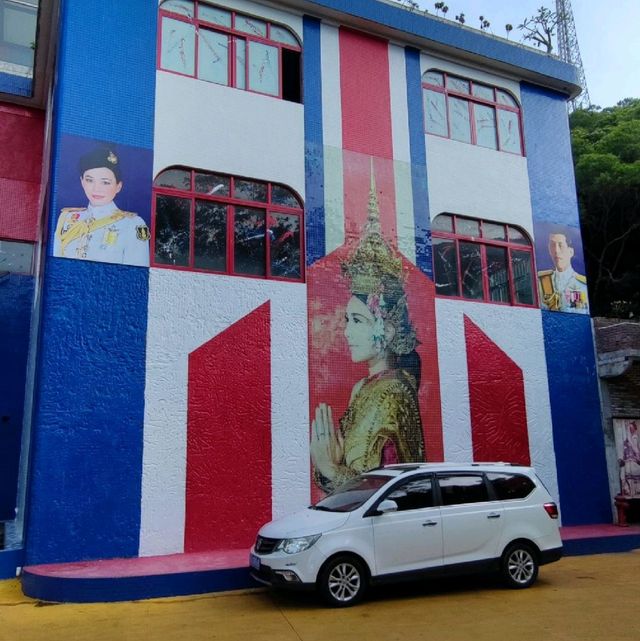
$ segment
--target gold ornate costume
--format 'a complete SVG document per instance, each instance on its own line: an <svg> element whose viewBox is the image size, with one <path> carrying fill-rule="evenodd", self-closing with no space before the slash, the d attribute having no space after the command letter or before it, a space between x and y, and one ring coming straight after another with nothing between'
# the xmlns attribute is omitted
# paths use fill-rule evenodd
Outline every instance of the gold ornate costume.
<svg viewBox="0 0 640 641"><path fill-rule="evenodd" d="M345 468L342 478L333 479L334 484L338 484L362 472L381 465L383 461L383 451L386 446L393 446L399 462L408 461L419 461L424 459L424 451L422 427L415 387L415 379L405 371L396 369L385 371L366 380L353 399L340 421L340 427L344 440L344 455L343 464Z"/></svg>

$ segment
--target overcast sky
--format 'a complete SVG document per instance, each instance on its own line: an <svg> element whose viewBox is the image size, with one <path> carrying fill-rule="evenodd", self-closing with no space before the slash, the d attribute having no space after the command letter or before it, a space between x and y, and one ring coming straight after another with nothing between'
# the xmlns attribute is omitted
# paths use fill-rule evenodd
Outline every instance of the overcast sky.
<svg viewBox="0 0 640 641"><path fill-rule="evenodd" d="M625 97L640 98L640 0L613 0L607 3L600 0L571 0L572 7L581 55L591 102L602 107L612 106ZM447 18L453 19L455 15L464 12L467 26L479 27L479 16L483 15L491 24L490 31L496 36L506 36L504 25L510 22L514 27L509 39L519 41L523 33L515 28L527 17L534 15L541 5L555 10L555 0L449 0ZM419 5L435 14L434 2L420 0Z"/></svg>

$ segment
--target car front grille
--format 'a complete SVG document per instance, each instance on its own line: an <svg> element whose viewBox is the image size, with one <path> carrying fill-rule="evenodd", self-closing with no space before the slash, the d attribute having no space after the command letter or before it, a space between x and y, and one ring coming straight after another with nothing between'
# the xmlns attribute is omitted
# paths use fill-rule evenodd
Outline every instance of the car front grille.
<svg viewBox="0 0 640 641"><path fill-rule="evenodd" d="M260 554L268 554L272 553L280 541L280 539L275 539L258 536L256 540L255 551Z"/></svg>

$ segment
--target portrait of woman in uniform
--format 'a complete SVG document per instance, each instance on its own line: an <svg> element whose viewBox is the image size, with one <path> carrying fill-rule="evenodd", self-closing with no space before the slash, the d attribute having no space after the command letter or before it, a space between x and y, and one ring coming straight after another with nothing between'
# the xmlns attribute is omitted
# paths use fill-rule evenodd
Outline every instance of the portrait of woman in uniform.
<svg viewBox="0 0 640 641"><path fill-rule="evenodd" d="M350 296L344 309L344 336L353 362L366 364L367 375L353 385L347 409L336 424L331 405L320 402L312 414L310 451L313 465L313 475L316 486L326 493L359 473L383 464L425 460L423 429L418 399L421 364L416 348L418 343L410 317L404 284L402 260L384 238L380 228L377 198L372 184L369 200L369 213L362 237L354 252L342 264L342 276L348 281Z"/></svg>
<svg viewBox="0 0 640 641"><path fill-rule="evenodd" d="M138 214L120 209L114 201L123 189L120 156L111 148L99 146L81 156L78 163L78 172L80 183L88 202L85 207L65 207L59 214L54 236L53 256L139 266L149 266L149 246L150 232L146 223Z"/></svg>

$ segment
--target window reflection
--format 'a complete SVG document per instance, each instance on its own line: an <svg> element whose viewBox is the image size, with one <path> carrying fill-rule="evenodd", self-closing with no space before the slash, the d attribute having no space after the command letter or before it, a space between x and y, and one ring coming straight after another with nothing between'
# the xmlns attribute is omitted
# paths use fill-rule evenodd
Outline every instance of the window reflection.
<svg viewBox="0 0 640 641"><path fill-rule="evenodd" d="M189 232L190 216L190 200L162 195L157 195L156 200L155 235L155 262L160 264L182 266L189 266L189 252L190 236Z"/></svg>
<svg viewBox="0 0 640 641"><path fill-rule="evenodd" d="M480 245L474 243L460 242L459 244L462 294L464 298L473 299L483 299L482 274L482 269Z"/></svg>
<svg viewBox="0 0 640 641"><path fill-rule="evenodd" d="M213 202L197 200L195 210L194 267L207 270L225 272L227 267L226 262L227 206Z"/></svg>
<svg viewBox="0 0 640 641"><path fill-rule="evenodd" d="M265 215L262 210L246 208L236 208L235 215L234 238L234 272L241 274L265 276Z"/></svg>
<svg viewBox="0 0 640 641"><path fill-rule="evenodd" d="M33 87L33 75L36 40L38 9L39 4L38 0L0 0L0 91L22 96L31 96Z"/></svg>
<svg viewBox="0 0 640 641"><path fill-rule="evenodd" d="M301 275L300 234L300 220L298 216L288 215L276 213L271 216L269 231L271 271L272 276L299 280Z"/></svg>

